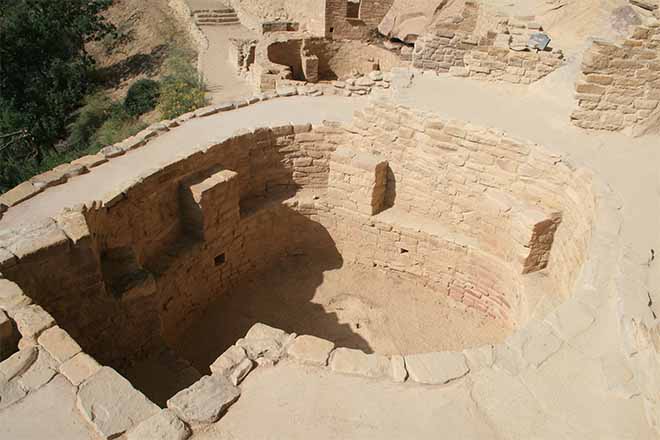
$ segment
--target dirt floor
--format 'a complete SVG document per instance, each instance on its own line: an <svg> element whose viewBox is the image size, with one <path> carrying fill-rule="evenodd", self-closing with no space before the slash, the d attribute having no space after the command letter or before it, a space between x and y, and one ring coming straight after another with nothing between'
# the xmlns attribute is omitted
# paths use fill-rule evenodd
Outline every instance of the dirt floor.
<svg viewBox="0 0 660 440"><path fill-rule="evenodd" d="M267 271L247 280L237 289L222 297L208 308L206 315L189 330L176 350L180 356L188 360L203 374L210 364L227 348L244 335L255 322L262 322L297 334L310 334L333 341L339 346L360 349L368 353L401 354L447 350L459 350L484 344L501 342L511 331L502 323L456 304L443 294L430 290L394 273L353 264L343 263L338 255L299 255L284 258Z"/></svg>

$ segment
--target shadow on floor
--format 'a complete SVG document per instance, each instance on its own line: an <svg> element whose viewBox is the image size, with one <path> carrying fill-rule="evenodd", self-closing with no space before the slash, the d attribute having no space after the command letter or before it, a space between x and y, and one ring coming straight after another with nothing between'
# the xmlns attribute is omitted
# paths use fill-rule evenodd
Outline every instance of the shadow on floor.
<svg viewBox="0 0 660 440"><path fill-rule="evenodd" d="M237 287L230 290L208 306L204 314L186 332L176 348L178 355L190 361L203 374L208 373L210 364L238 339L244 337L251 326L259 322L290 332L312 335L333 341L338 345L373 352L366 340L354 332L348 324L339 322L336 314L325 310L323 306L313 302L315 293L324 280L324 272L341 268L343 260L327 230L320 225L299 214L281 218L290 223L292 237L284 239L291 242L300 239L302 244L284 250L284 254L274 258L268 268L245 275ZM264 253L270 252L264 244ZM268 243L264 236L261 242Z"/></svg>

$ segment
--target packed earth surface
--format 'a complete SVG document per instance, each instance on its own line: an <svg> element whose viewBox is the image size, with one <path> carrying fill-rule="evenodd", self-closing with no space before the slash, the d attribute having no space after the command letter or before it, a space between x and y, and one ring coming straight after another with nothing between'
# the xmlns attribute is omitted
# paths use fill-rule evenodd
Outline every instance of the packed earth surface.
<svg viewBox="0 0 660 440"><path fill-rule="evenodd" d="M440 0L171 0L152 15L175 26L197 51L197 68L206 85L208 105L170 120L154 123L137 135L35 177L0 196L0 439L132 440L387 439L658 439L660 434L660 280L656 251L660 251L660 8L658 0L516 0L510 1ZM145 31L144 52L157 47L157 25Z"/></svg>

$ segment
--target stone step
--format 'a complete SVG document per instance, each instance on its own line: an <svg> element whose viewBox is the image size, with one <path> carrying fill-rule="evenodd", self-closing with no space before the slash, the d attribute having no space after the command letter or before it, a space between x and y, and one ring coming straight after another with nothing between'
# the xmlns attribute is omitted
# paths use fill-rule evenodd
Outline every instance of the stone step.
<svg viewBox="0 0 660 440"><path fill-rule="evenodd" d="M237 18L237 14L233 13L202 13L198 14L195 14L195 18L199 19L212 18Z"/></svg>
<svg viewBox="0 0 660 440"><path fill-rule="evenodd" d="M220 8L218 9L197 9L192 11L192 14L207 13L230 13L234 14L235 10L232 8Z"/></svg>
<svg viewBox="0 0 660 440"><path fill-rule="evenodd" d="M202 20L196 20L196 24L201 25L211 26L215 25L220 26L225 25L229 25L240 24L240 21L237 19L224 19L220 20L214 19L212 20L206 19Z"/></svg>

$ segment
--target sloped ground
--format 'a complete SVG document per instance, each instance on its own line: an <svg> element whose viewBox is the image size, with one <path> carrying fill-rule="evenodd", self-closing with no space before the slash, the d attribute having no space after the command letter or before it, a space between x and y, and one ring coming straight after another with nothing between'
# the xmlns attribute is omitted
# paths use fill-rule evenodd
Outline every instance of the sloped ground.
<svg viewBox="0 0 660 440"><path fill-rule="evenodd" d="M122 97L129 85L136 80L143 77L158 77L162 72L163 64L170 50L180 50L189 51L191 57L195 57L191 43L185 30L173 15L167 0L151 0L147 2L139 0L116 0L106 13L108 19L117 27L117 37L107 37L101 41L90 44L88 50L96 61L100 79L112 92L113 97Z"/></svg>

